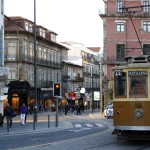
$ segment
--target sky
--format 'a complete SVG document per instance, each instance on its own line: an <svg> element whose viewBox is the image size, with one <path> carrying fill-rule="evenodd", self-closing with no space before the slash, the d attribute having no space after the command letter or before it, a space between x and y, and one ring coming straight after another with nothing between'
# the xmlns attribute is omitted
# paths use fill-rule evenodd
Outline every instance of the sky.
<svg viewBox="0 0 150 150"><path fill-rule="evenodd" d="M101 18L99 16L99 10L103 11L103 0L36 0L36 24L44 27L58 34L57 37L57 42L71 41L81 43L85 45L87 47L101 47L102 49L103 43L103 22ZM34 22L34 0L4 0L4 11L6 16L20 16Z"/></svg>

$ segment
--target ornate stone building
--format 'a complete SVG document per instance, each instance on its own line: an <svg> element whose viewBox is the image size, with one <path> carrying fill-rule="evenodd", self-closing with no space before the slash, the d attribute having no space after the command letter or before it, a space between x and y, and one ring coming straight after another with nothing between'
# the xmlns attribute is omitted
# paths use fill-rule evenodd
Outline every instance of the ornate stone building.
<svg viewBox="0 0 150 150"><path fill-rule="evenodd" d="M24 78L24 80L28 81L31 87L29 95L28 104L35 103L34 84L34 23L27 19L20 17L9 17L5 16L5 67L9 67L9 71L8 82L16 80L19 80L19 75L22 74ZM61 75L62 69L62 59L67 57L67 48L57 43L56 39L57 35L56 33L45 28L37 25L36 28L36 63L37 73L36 71L37 77L37 98L38 104L41 103L47 108L50 108L53 101L53 82L61 82L62 78L61 79L62 73ZM17 107L19 106L19 103L12 100L11 103Z"/></svg>

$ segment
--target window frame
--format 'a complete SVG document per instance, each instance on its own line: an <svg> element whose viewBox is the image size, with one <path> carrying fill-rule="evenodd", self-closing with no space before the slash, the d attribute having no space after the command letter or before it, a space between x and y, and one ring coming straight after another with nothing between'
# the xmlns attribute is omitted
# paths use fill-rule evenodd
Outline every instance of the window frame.
<svg viewBox="0 0 150 150"><path fill-rule="evenodd" d="M124 59L125 56L125 44L117 44L116 47L116 60L120 60ZM120 48L117 46L122 46ZM124 51L122 50L123 48L124 50Z"/></svg>
<svg viewBox="0 0 150 150"><path fill-rule="evenodd" d="M148 6L146 7L141 8L143 9L143 13L149 13L149 7ZM143 2L143 6L148 5L149 5L149 1L147 0L143 0L142 4Z"/></svg>
<svg viewBox="0 0 150 150"><path fill-rule="evenodd" d="M116 72L120 70L116 70L114 73L114 97L117 98L126 98L127 96L127 73L125 72L120 72L122 73L117 75ZM121 93L122 91L123 93L123 87L124 89L124 94L120 94L116 93L119 89Z"/></svg>
<svg viewBox="0 0 150 150"><path fill-rule="evenodd" d="M125 32L125 22L119 21L117 21L116 24L116 31L119 32Z"/></svg>
<svg viewBox="0 0 150 150"><path fill-rule="evenodd" d="M148 98L148 76L146 75L135 75L133 76L128 73L129 81L129 98Z"/></svg>
<svg viewBox="0 0 150 150"><path fill-rule="evenodd" d="M150 21L143 21L143 31L146 32L150 32Z"/></svg>
<svg viewBox="0 0 150 150"><path fill-rule="evenodd" d="M123 13L123 9L119 9L122 8L124 3L123 2L122 0L118 0L117 3L117 13Z"/></svg>

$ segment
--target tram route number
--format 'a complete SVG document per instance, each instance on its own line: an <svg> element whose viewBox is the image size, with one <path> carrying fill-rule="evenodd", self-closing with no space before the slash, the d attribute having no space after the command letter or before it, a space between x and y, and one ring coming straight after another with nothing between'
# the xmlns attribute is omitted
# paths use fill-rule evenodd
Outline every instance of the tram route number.
<svg viewBox="0 0 150 150"><path fill-rule="evenodd" d="M121 76L122 74L121 70L115 70L115 76Z"/></svg>

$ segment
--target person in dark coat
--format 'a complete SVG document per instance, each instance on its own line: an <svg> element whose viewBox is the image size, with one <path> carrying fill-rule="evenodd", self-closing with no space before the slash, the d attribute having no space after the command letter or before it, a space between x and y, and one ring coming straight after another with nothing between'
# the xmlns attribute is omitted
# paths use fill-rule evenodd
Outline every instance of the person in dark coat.
<svg viewBox="0 0 150 150"><path fill-rule="evenodd" d="M68 104L66 104L65 107L65 115L67 115L68 111Z"/></svg>
<svg viewBox="0 0 150 150"><path fill-rule="evenodd" d="M75 115L81 115L81 108L79 104L77 107L77 114Z"/></svg>
<svg viewBox="0 0 150 150"><path fill-rule="evenodd" d="M0 125L2 128L4 121L4 115L3 117L2 113L0 113Z"/></svg>
<svg viewBox="0 0 150 150"><path fill-rule="evenodd" d="M4 116L6 116L7 122L7 127L8 125L11 129L12 125L12 119L13 107L9 105L9 104L8 102L4 111Z"/></svg>

